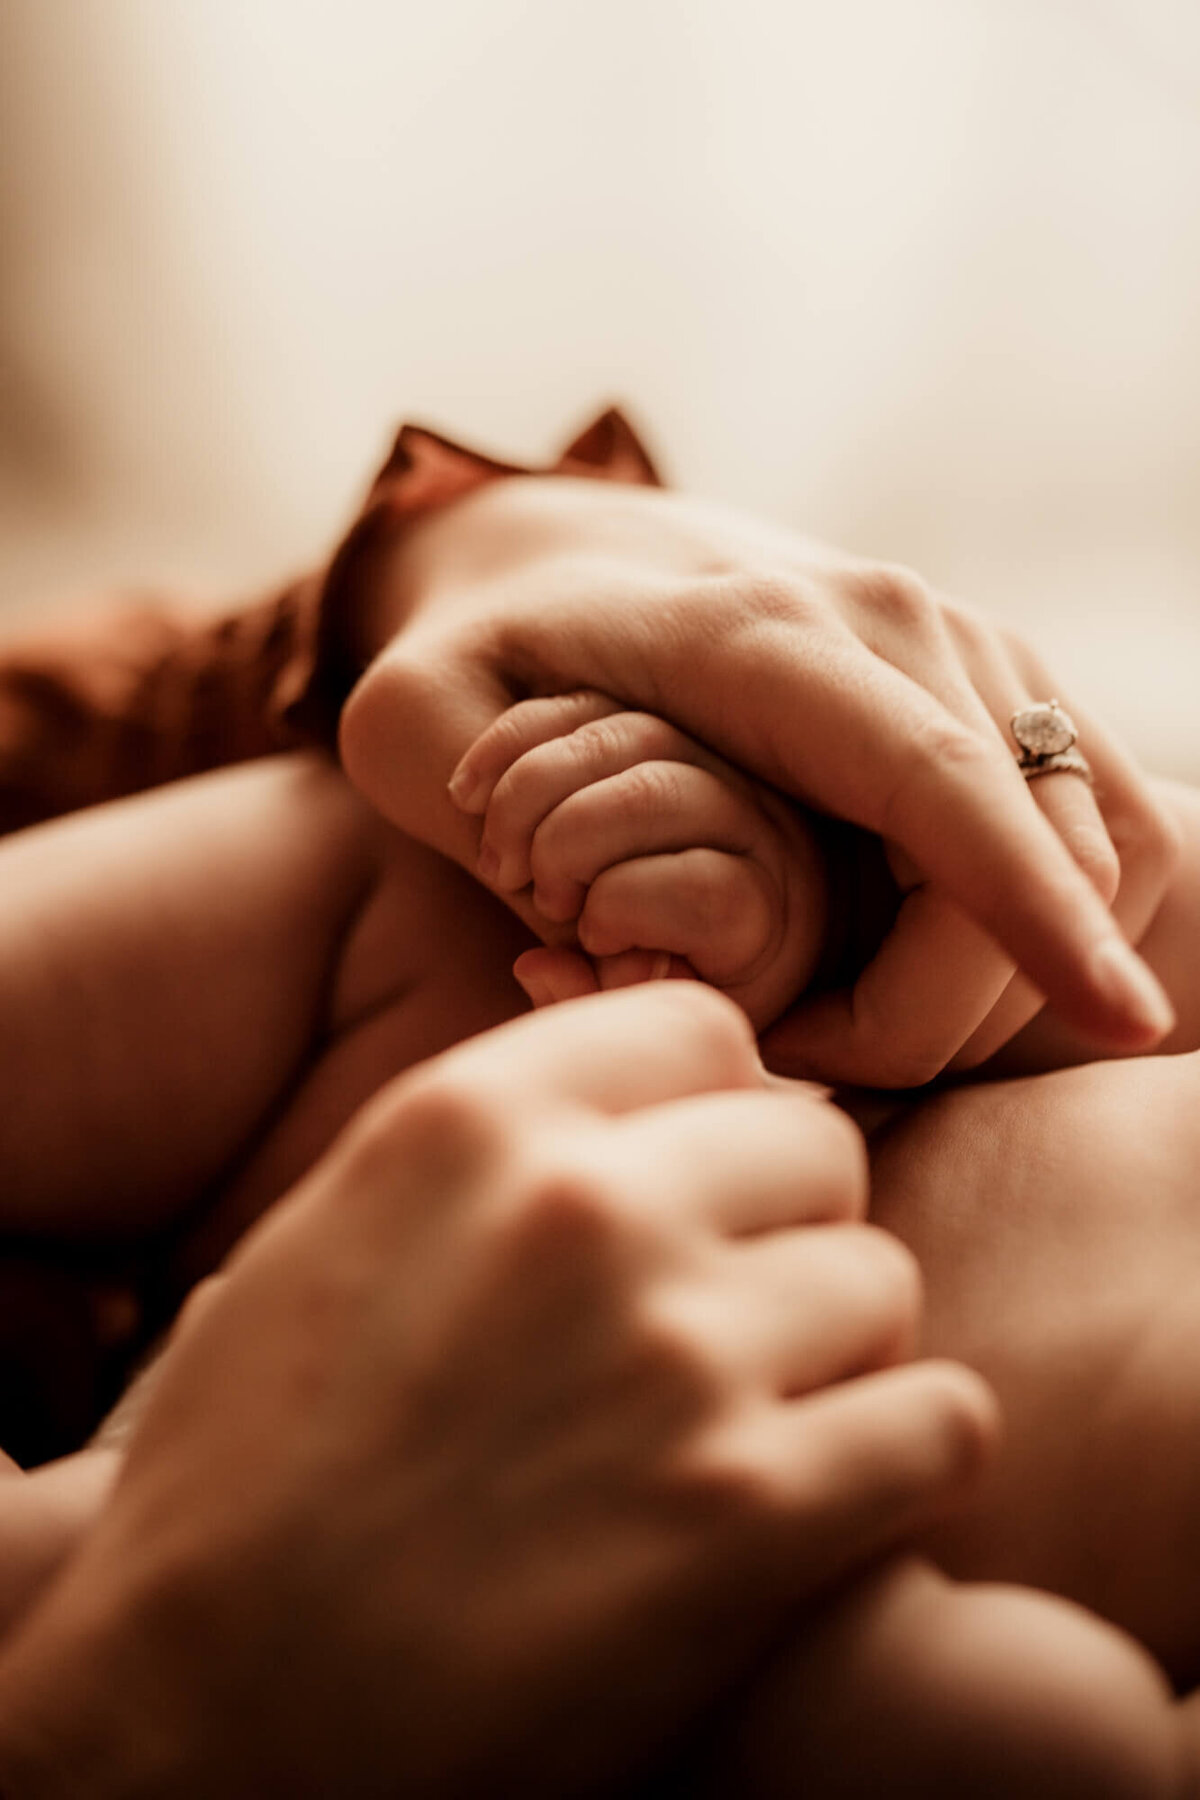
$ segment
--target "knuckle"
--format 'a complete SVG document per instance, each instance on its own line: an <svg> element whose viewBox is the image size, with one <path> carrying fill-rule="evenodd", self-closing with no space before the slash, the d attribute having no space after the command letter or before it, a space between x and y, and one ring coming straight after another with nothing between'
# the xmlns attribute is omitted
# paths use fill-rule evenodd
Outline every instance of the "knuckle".
<svg viewBox="0 0 1200 1800"><path fill-rule="evenodd" d="M580 1266L589 1266L597 1271L610 1263L612 1254L633 1236L633 1216L615 1188L604 1181L598 1172L579 1165L558 1162L526 1172L505 1212L503 1228L507 1237L521 1248L538 1268L544 1269L549 1258L568 1259Z"/></svg>
<svg viewBox="0 0 1200 1800"><path fill-rule="evenodd" d="M523 741L525 731L529 721L537 716L542 703L535 699L527 699L515 703L498 715L481 737L492 747L499 745L509 749Z"/></svg>
<svg viewBox="0 0 1200 1800"><path fill-rule="evenodd" d="M644 712L627 712L618 716L614 723L614 734L625 749L645 761L668 759L678 747L679 735L665 718Z"/></svg>
<svg viewBox="0 0 1200 1800"><path fill-rule="evenodd" d="M767 623L782 623L792 629L823 623L824 609L815 591L806 583L791 575L761 570L746 577L738 598L750 616Z"/></svg>
<svg viewBox="0 0 1200 1800"><path fill-rule="evenodd" d="M941 712L928 721L917 735L917 750L927 769L932 764L940 766L949 765L968 776L989 773L995 766L996 750L993 744L949 713Z"/></svg>
<svg viewBox="0 0 1200 1800"><path fill-rule="evenodd" d="M381 1089L362 1110L354 1124L354 1147L358 1160L393 1167L399 1159L423 1163L432 1155L443 1158L449 1150L461 1156L493 1152L507 1137L506 1111L500 1098L466 1071L434 1064L415 1077L405 1075Z"/></svg>
<svg viewBox="0 0 1200 1800"><path fill-rule="evenodd" d="M728 998L701 982L672 980L646 992L646 999L675 1019L680 1030L687 1032L696 1043L714 1088L758 1085L761 1079L761 1066L754 1032L743 1010Z"/></svg>
<svg viewBox="0 0 1200 1800"><path fill-rule="evenodd" d="M574 759L584 768L614 760L624 755L630 738L630 715L623 711L585 721L574 730L565 742Z"/></svg>
<svg viewBox="0 0 1200 1800"><path fill-rule="evenodd" d="M593 717L597 708L613 710L615 703L600 691L589 687L581 687L565 691L561 695L545 697L539 703L551 716L577 720L581 714L586 718Z"/></svg>
<svg viewBox="0 0 1200 1800"><path fill-rule="evenodd" d="M635 820L655 821L674 817L678 812L683 797L679 766L666 762L652 761L640 763L622 775L620 786L622 808Z"/></svg>
<svg viewBox="0 0 1200 1800"><path fill-rule="evenodd" d="M655 1380L664 1388L689 1396L688 1412L698 1414L711 1411L724 1397L727 1380L706 1337L703 1318L695 1317L677 1295L661 1292L653 1296L647 1295L635 1312L630 1337L632 1353L641 1377Z"/></svg>
<svg viewBox="0 0 1200 1800"><path fill-rule="evenodd" d="M520 813L542 797L547 776L561 756L561 745L571 739L552 738L548 741L525 749L510 762L494 791L491 810Z"/></svg>
<svg viewBox="0 0 1200 1800"><path fill-rule="evenodd" d="M857 1275L870 1311L877 1336L888 1345L907 1344L911 1339L922 1308L923 1288L920 1268L916 1258L900 1240L878 1226L863 1224L854 1227L853 1249L857 1265Z"/></svg>
<svg viewBox="0 0 1200 1800"><path fill-rule="evenodd" d="M667 1477L674 1504L703 1519L710 1529L716 1524L722 1533L760 1524L777 1513L783 1497L769 1470L742 1445L725 1441L724 1433L695 1441L670 1464Z"/></svg>
<svg viewBox="0 0 1200 1800"><path fill-rule="evenodd" d="M917 1383L922 1416L919 1422L927 1442L936 1447L940 1463L962 1476L968 1476L980 1466L994 1446L1000 1427L999 1407L991 1390L981 1376L967 1366L946 1360L930 1360L914 1366L913 1375Z"/></svg>
<svg viewBox="0 0 1200 1800"><path fill-rule="evenodd" d="M914 631L925 632L942 628L941 607L929 585L913 570L901 564L880 563L855 570L852 580L855 597L890 622Z"/></svg>
<svg viewBox="0 0 1200 1800"><path fill-rule="evenodd" d="M1077 866L1084 872L1093 887L1108 905L1115 897L1120 883L1121 867L1117 851L1106 831L1096 825L1079 824L1066 829L1063 834L1063 840Z"/></svg>
<svg viewBox="0 0 1200 1800"><path fill-rule="evenodd" d="M860 1129L840 1107L826 1100L813 1105L811 1116L804 1120L805 1137L810 1163L814 1160L814 1137L821 1133L822 1197L825 1202L825 1217L831 1221L852 1222L864 1217L868 1207L870 1173L866 1141Z"/></svg>
<svg viewBox="0 0 1200 1800"><path fill-rule="evenodd" d="M956 786L969 788L979 783L986 790L996 775L998 759L1006 753L940 707L914 730L910 752L881 801L878 828L882 835L904 844L912 835L910 825L929 808L929 783L952 780Z"/></svg>
<svg viewBox="0 0 1200 1800"><path fill-rule="evenodd" d="M433 726L430 689L427 673L416 660L393 650L370 667L356 684L342 709L338 725L338 748L343 767L364 793L377 794L382 786L380 772L396 765L398 750L404 767L404 752L410 742L425 742L423 732Z"/></svg>

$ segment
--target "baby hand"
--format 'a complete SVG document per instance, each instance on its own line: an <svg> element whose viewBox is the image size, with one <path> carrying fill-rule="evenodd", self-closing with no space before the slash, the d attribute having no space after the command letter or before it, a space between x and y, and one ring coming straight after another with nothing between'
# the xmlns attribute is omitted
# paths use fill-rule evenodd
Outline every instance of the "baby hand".
<svg viewBox="0 0 1200 1800"><path fill-rule="evenodd" d="M692 739L652 714L627 711L599 692L588 690L520 702L499 717L469 749L451 780L455 800L485 817L478 866L481 879L505 897L528 894L547 948L525 952L514 971L536 1005L667 975L699 977L737 1000L758 1030L774 1021L810 983L826 937L828 902L824 864L812 827L791 803L762 783L749 779Z"/></svg>

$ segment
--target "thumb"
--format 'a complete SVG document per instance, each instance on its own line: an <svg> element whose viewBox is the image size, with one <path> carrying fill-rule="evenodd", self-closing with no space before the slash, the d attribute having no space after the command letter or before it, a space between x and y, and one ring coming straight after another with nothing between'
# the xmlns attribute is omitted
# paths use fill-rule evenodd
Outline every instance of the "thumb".
<svg viewBox="0 0 1200 1800"><path fill-rule="evenodd" d="M453 806L446 785L464 751L512 703L513 695L494 670L459 647L439 640L436 659L424 652L415 634L391 645L365 672L343 709L339 731L339 748L343 766L352 784L385 817L406 832L474 872L482 822Z"/></svg>

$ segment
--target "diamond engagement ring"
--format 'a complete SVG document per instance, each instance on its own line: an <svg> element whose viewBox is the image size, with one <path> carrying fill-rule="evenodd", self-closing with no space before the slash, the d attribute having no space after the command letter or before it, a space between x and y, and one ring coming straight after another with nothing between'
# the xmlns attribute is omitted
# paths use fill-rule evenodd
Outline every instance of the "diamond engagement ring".
<svg viewBox="0 0 1200 1800"><path fill-rule="evenodd" d="M1079 775L1091 784L1092 771L1085 757L1074 748L1078 734L1073 721L1055 699L1016 711L1011 717L1010 728L1020 749L1017 766L1028 781L1045 774L1064 772Z"/></svg>

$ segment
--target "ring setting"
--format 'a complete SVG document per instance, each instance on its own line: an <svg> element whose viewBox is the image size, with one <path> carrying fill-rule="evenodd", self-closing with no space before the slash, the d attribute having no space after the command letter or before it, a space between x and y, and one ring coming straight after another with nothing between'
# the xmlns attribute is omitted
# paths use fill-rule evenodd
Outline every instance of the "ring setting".
<svg viewBox="0 0 1200 1800"><path fill-rule="evenodd" d="M1018 710L1010 718L1010 728L1020 750L1016 764L1027 781L1050 773L1069 773L1079 775L1091 784L1092 771L1085 757L1074 748L1078 735L1075 723L1055 699Z"/></svg>

